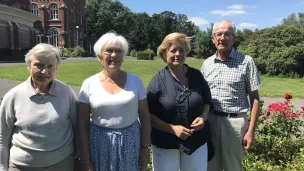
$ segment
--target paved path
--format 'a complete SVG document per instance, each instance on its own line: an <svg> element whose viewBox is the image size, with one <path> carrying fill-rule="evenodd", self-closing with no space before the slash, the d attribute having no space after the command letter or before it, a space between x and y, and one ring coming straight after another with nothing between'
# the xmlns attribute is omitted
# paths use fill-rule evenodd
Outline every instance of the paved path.
<svg viewBox="0 0 304 171"><path fill-rule="evenodd" d="M21 82L6 80L0 79L0 97L3 97L7 91L19 84ZM273 98L263 97L260 99L264 100L264 108L265 108L270 104L276 102L283 102L284 100L284 98ZM304 106L304 99L293 99L292 101L295 106L296 106L299 110L301 106ZM80 89L79 87L73 87L73 88L77 95L78 94Z"/></svg>

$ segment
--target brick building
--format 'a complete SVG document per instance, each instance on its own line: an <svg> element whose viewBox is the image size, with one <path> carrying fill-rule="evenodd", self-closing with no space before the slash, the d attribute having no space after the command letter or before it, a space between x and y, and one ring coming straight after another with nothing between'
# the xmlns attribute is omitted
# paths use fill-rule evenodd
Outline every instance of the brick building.
<svg viewBox="0 0 304 171"><path fill-rule="evenodd" d="M0 0L0 54L1 52L0 61L3 56L10 56L12 57L21 56L37 43L48 43L58 47L66 47L64 48L80 46L87 50L91 48L87 41L86 30L85 7L85 0Z"/></svg>
<svg viewBox="0 0 304 171"><path fill-rule="evenodd" d="M38 42L42 42L51 44L55 46L62 47L73 47L80 46L85 48L86 41L86 31L85 8L85 0L30 0L29 8L31 13L34 15L39 16L40 20L34 23L34 25L38 32Z"/></svg>

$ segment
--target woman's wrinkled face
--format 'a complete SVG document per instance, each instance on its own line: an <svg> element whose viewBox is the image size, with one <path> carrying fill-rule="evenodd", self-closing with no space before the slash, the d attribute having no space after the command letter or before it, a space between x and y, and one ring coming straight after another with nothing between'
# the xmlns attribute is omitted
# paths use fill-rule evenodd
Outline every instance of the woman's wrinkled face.
<svg viewBox="0 0 304 171"><path fill-rule="evenodd" d="M166 55L167 64L170 65L174 66L179 65L183 65L186 58L186 54L184 46L179 43L175 42L173 42L171 46L167 52Z"/></svg>
<svg viewBox="0 0 304 171"><path fill-rule="evenodd" d="M40 84L49 84L54 78L57 68L57 61L56 57L48 57L38 56L36 57L32 57L32 59L31 63L27 68L30 73L31 76L33 81Z"/></svg>
<svg viewBox="0 0 304 171"><path fill-rule="evenodd" d="M102 62L102 64L103 68L108 69L120 69L121 65L123 61L124 51L120 45L118 44L114 44L112 45L108 45L102 52L101 57L98 57L98 60Z"/></svg>

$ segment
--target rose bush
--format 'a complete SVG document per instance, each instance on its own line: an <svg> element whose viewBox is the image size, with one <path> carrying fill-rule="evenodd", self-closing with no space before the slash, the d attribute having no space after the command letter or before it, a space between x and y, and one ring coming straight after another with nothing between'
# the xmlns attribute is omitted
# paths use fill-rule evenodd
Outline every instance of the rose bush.
<svg viewBox="0 0 304 171"><path fill-rule="evenodd" d="M270 104L266 109L262 109L263 103L261 103L261 114L258 119L258 123L255 134L256 135L254 144L252 148L249 153L246 157L244 161L244 170L251 170L254 168L257 170L262 170L268 168L277 168L274 170L280 170L289 167L294 160L299 156L300 149L304 147L304 141L303 137L304 127L304 105L301 110L296 110L296 107L292 103L292 95L289 93L284 93L285 101Z"/></svg>

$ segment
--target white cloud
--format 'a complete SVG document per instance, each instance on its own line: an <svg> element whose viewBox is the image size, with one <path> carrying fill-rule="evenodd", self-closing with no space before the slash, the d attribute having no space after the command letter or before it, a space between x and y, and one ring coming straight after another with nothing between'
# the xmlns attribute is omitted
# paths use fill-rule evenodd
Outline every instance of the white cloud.
<svg viewBox="0 0 304 171"><path fill-rule="evenodd" d="M246 22L242 23L239 25L239 28L256 28L259 26L257 24L249 23L244 23Z"/></svg>
<svg viewBox="0 0 304 171"><path fill-rule="evenodd" d="M208 20L205 19L201 17L193 17L188 20L193 21L191 22L195 23L195 25L204 25L208 24Z"/></svg>
<svg viewBox="0 0 304 171"><path fill-rule="evenodd" d="M241 15L247 13L243 10L213 10L212 9L211 14L225 16L232 16Z"/></svg>
<svg viewBox="0 0 304 171"><path fill-rule="evenodd" d="M256 6L251 6L239 4L234 4L227 7L229 9L240 10L246 8L256 8Z"/></svg>
<svg viewBox="0 0 304 171"><path fill-rule="evenodd" d="M256 8L256 6L252 6L239 4L232 4L232 5L225 7L228 9L224 10L214 10L210 11L211 14L225 16L231 16L242 15L246 13L245 9L248 8Z"/></svg>

